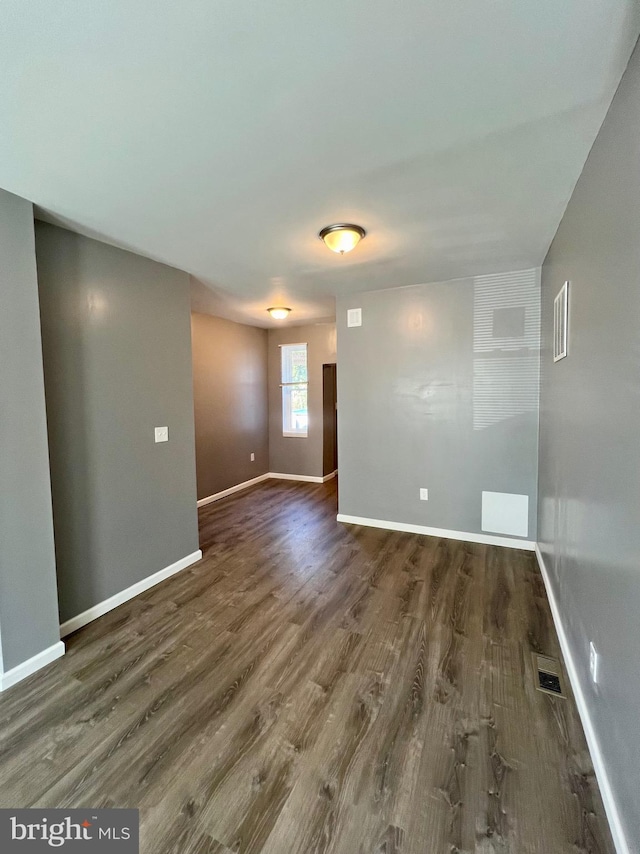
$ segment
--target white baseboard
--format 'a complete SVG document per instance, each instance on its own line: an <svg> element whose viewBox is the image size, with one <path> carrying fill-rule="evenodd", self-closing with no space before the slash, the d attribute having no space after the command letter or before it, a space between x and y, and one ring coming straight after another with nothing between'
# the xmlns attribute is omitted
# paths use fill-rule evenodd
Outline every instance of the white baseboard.
<svg viewBox="0 0 640 854"><path fill-rule="evenodd" d="M396 531L406 532L457 540L533 551L535 547L535 542L527 540L451 530L412 524L367 518L342 514L337 514L337 521L350 524L360 525Z"/></svg>
<svg viewBox="0 0 640 854"><path fill-rule="evenodd" d="M62 656L65 654L65 645L61 640L55 644L6 672L0 674L0 692L6 690Z"/></svg>
<svg viewBox="0 0 640 854"><path fill-rule="evenodd" d="M617 854L631 854L613 792L597 735L591 719L587 699L583 691L556 597L546 566L538 545L536 545L535 550L538 562L545 586L554 622L565 664L576 702L595 772Z"/></svg>
<svg viewBox="0 0 640 854"><path fill-rule="evenodd" d="M247 481L241 483L197 501L198 508L205 506L229 495L247 488L253 485L271 478L316 483L323 483L335 478L337 474L337 469L335 471L325 476L312 476L283 473L269 472Z"/></svg>
<svg viewBox="0 0 640 854"><path fill-rule="evenodd" d="M142 580L65 622L60 626L60 634L63 638L68 635L108 612L180 571L202 559L202 553L200 549Z"/></svg>
<svg viewBox="0 0 640 854"><path fill-rule="evenodd" d="M247 488L258 483L268 479L271 476L268 472L261 475L206 497L197 501L198 508L207 505L223 498L229 495Z"/></svg>
<svg viewBox="0 0 640 854"><path fill-rule="evenodd" d="M282 473L270 472L268 476L271 478L314 483L322 483L335 477L335 472L324 477L322 476L312 476Z"/></svg>

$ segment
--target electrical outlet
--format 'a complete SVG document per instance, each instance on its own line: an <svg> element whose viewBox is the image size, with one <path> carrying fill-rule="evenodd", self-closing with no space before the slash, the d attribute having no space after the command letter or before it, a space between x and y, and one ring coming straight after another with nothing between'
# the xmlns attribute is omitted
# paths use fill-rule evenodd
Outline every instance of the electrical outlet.
<svg viewBox="0 0 640 854"><path fill-rule="evenodd" d="M590 642L589 647L589 660L590 672L593 684L598 684L599 674L599 656L593 642Z"/></svg>
<svg viewBox="0 0 640 854"><path fill-rule="evenodd" d="M158 443L164 442L168 442L169 438L168 433L168 426L162 427L155 427L155 442Z"/></svg>
<svg viewBox="0 0 640 854"><path fill-rule="evenodd" d="M424 488L420 488L419 492L420 500L424 500L424 501L428 500L428 489Z"/></svg>
<svg viewBox="0 0 640 854"><path fill-rule="evenodd" d="M255 453L251 453L250 455L250 459L252 462L255 461Z"/></svg>

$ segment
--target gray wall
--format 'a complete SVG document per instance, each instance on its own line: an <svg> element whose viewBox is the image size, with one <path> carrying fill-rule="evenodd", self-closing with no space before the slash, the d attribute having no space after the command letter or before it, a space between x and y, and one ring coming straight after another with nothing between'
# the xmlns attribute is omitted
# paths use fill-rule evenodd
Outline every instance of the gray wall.
<svg viewBox="0 0 640 854"><path fill-rule="evenodd" d="M539 271L533 270L360 294L337 300L338 357L339 513L481 534L482 491L529 495L528 539L535 539L537 474L539 335ZM362 327L346 327L346 309L362 307ZM419 501L419 488L429 489L429 501Z"/></svg>
<svg viewBox="0 0 640 854"><path fill-rule="evenodd" d="M640 799L638 795L640 687L637 664L640 659L640 54L637 48L582 173L543 268L543 336L540 441L540 505L539 540L615 795L626 825L631 851L640 851ZM565 280L570 280L569 356L554 365L551 354L553 299ZM600 656L600 687L591 685L588 645L593 640Z"/></svg>
<svg viewBox="0 0 640 854"><path fill-rule="evenodd" d="M322 364L336 362L336 330L333 322L294 327L288 326L268 331L269 450L269 470L273 472L323 477L323 417ZM309 420L308 437L282 437L282 414L280 344L308 343L308 374L309 378L308 393Z"/></svg>
<svg viewBox="0 0 640 854"><path fill-rule="evenodd" d="M59 641L59 633L51 501L34 240L32 203L0 190L0 557L0 672L9 670Z"/></svg>
<svg viewBox="0 0 640 854"><path fill-rule="evenodd" d="M35 228L41 311L61 621L65 621L198 549L190 328L189 276L139 256L40 222ZM169 443L154 444L154 426L169 427Z"/></svg>
<svg viewBox="0 0 640 854"><path fill-rule="evenodd" d="M192 317L193 374L195 419L197 487L198 500L268 472L267 334L266 330L195 312ZM251 453L255 453L255 462L250 460Z"/></svg>

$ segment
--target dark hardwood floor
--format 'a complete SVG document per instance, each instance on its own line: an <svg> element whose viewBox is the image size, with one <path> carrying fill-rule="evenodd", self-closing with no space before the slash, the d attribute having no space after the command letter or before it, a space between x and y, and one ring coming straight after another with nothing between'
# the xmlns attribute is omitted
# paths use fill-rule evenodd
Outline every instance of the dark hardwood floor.
<svg viewBox="0 0 640 854"><path fill-rule="evenodd" d="M444 854L470 852L481 854L571 854L613 851L589 757L573 699L562 700L535 691L530 650L560 656L541 577L532 553L337 524L335 482L317 485L272 480L200 510L203 560L67 638L67 656L0 696L0 807L139 807L142 854Z"/></svg>

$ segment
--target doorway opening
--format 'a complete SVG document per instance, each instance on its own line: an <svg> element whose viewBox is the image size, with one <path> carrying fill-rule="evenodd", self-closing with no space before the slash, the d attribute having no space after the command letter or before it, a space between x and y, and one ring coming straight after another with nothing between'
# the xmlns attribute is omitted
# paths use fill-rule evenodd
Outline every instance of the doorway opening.
<svg viewBox="0 0 640 854"><path fill-rule="evenodd" d="M338 471L337 426L337 375L335 362L323 365L323 477Z"/></svg>

